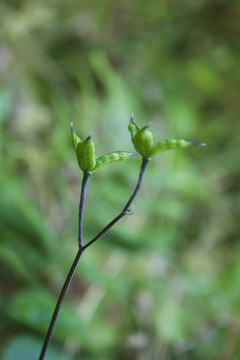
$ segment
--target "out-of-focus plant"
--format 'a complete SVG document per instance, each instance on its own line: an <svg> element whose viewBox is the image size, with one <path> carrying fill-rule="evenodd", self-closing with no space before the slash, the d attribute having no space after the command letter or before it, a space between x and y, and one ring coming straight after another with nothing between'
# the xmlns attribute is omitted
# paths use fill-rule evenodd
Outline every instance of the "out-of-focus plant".
<svg viewBox="0 0 240 360"><path fill-rule="evenodd" d="M133 116L132 114L128 128L131 134L132 142L135 148L139 152L133 153L122 151L116 151L102 156L96 159L95 156L95 146L89 135L84 141L78 137L74 131L73 124L71 124L72 136L72 141L75 148L78 164L83 173L80 197L78 223L78 251L67 276L56 304L39 358L39 360L44 360L51 338L59 313L62 303L80 259L85 250L104 235L123 217L132 213L131 206L141 187L146 168L152 157L166 150L171 149L183 148L193 145L204 145L206 144L180 139L170 139L161 141L154 145L153 142L153 134L147 128L150 126L145 126L141 128L133 121ZM103 166L112 162L123 161L135 155L141 155L142 161L136 186L132 194L121 212L110 222L91 240L84 244L82 234L83 214L88 180L92 173Z"/></svg>

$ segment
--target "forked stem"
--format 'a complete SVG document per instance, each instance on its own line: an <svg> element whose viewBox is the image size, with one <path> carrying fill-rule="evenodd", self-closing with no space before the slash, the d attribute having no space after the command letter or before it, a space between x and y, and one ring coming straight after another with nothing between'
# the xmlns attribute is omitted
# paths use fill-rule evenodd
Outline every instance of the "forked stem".
<svg viewBox="0 0 240 360"><path fill-rule="evenodd" d="M145 171L150 159L146 158L143 158L138 179L138 181L134 191L127 203L120 214L116 217L105 227L91 240L85 245L83 247L84 251L85 250L91 245L95 242L110 230L123 216L127 215L128 211L139 191L141 187Z"/></svg>
<svg viewBox="0 0 240 360"><path fill-rule="evenodd" d="M39 358L39 360L44 360L46 352L48 348L52 335L61 307L67 291L80 259L83 253L86 249L100 238L110 230L123 216L127 215L128 211L139 191L141 187L145 171L148 164L150 160L143 158L137 184L133 193L125 206L120 214L116 217L105 227L90 241L85 245L83 245L82 240L82 226L83 212L86 193L87 182L89 178L90 173L85 172L83 178L82 183L80 200L79 209L79 228L78 235L79 249L71 267L65 281L54 310L44 342Z"/></svg>

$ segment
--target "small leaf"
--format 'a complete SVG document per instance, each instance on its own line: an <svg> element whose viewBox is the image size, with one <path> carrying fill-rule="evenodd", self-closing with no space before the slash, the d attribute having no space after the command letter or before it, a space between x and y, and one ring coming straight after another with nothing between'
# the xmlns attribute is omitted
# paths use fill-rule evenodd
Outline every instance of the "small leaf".
<svg viewBox="0 0 240 360"><path fill-rule="evenodd" d="M188 147L194 145L204 146L207 144L194 142L193 141L189 141L182 139L167 139L162 141L161 141L154 145L149 155L151 157L156 155L167 150L171 149L175 149Z"/></svg>
<svg viewBox="0 0 240 360"><path fill-rule="evenodd" d="M125 160L135 155L138 155L138 153L134 153L121 151L116 151L102 156L96 159L96 164L93 170L96 170L102 167L103 166L108 164L112 162L121 161Z"/></svg>

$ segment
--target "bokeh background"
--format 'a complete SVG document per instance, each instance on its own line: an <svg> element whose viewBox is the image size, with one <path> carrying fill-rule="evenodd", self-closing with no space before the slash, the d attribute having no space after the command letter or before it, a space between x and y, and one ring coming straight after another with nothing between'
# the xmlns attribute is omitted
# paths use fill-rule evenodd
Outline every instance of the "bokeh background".
<svg viewBox="0 0 240 360"><path fill-rule="evenodd" d="M194 147L178 151L169 151L154 159L148 167L141 192L135 202L135 214L124 219L83 255L60 315L46 360L145 360L240 359L240 252L239 233L240 193L239 147L240 79L239 61L240 47L240 2L232 0L206 0L98 1L56 0L34 1L2 0L0 5L0 214L0 344L2 360L36 360L59 292L77 249L77 216L81 177L70 138L70 121L74 123L77 132L83 139L91 133L96 145L97 156L116 150L133 150L127 127L132 111L136 122L141 126L150 123L156 140L173 137L206 142L207 148ZM110 165L94 173L89 182L84 219L84 239L89 240L122 209L136 183L141 159L136 158Z"/></svg>

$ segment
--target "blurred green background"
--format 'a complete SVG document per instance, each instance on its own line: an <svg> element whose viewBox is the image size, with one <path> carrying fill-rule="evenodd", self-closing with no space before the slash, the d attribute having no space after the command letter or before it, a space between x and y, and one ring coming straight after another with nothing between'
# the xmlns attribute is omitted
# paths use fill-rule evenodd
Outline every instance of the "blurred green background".
<svg viewBox="0 0 240 360"><path fill-rule="evenodd" d="M207 142L207 148L195 147L178 151L169 151L154 159L148 167L141 192L135 201L135 213L125 218L83 255L60 315L46 360L152 360L193 359L240 360L240 256L239 231L240 193L239 147L240 77L239 63L240 45L240 3L236 1L206 0L99 1L55 0L35 1L1 0L0 5L0 170L0 344L2 360L37 360L50 317L65 277L77 250L77 217L81 178L70 137L70 122L73 121L77 133L84 138L91 132L96 145L97 156L116 150L133 150L127 127L132 110L136 121L140 126L150 123L156 140L172 137ZM89 182L84 219L84 239L89 240L122 209L136 183L141 159L136 158L120 163L112 164L94 173Z"/></svg>

